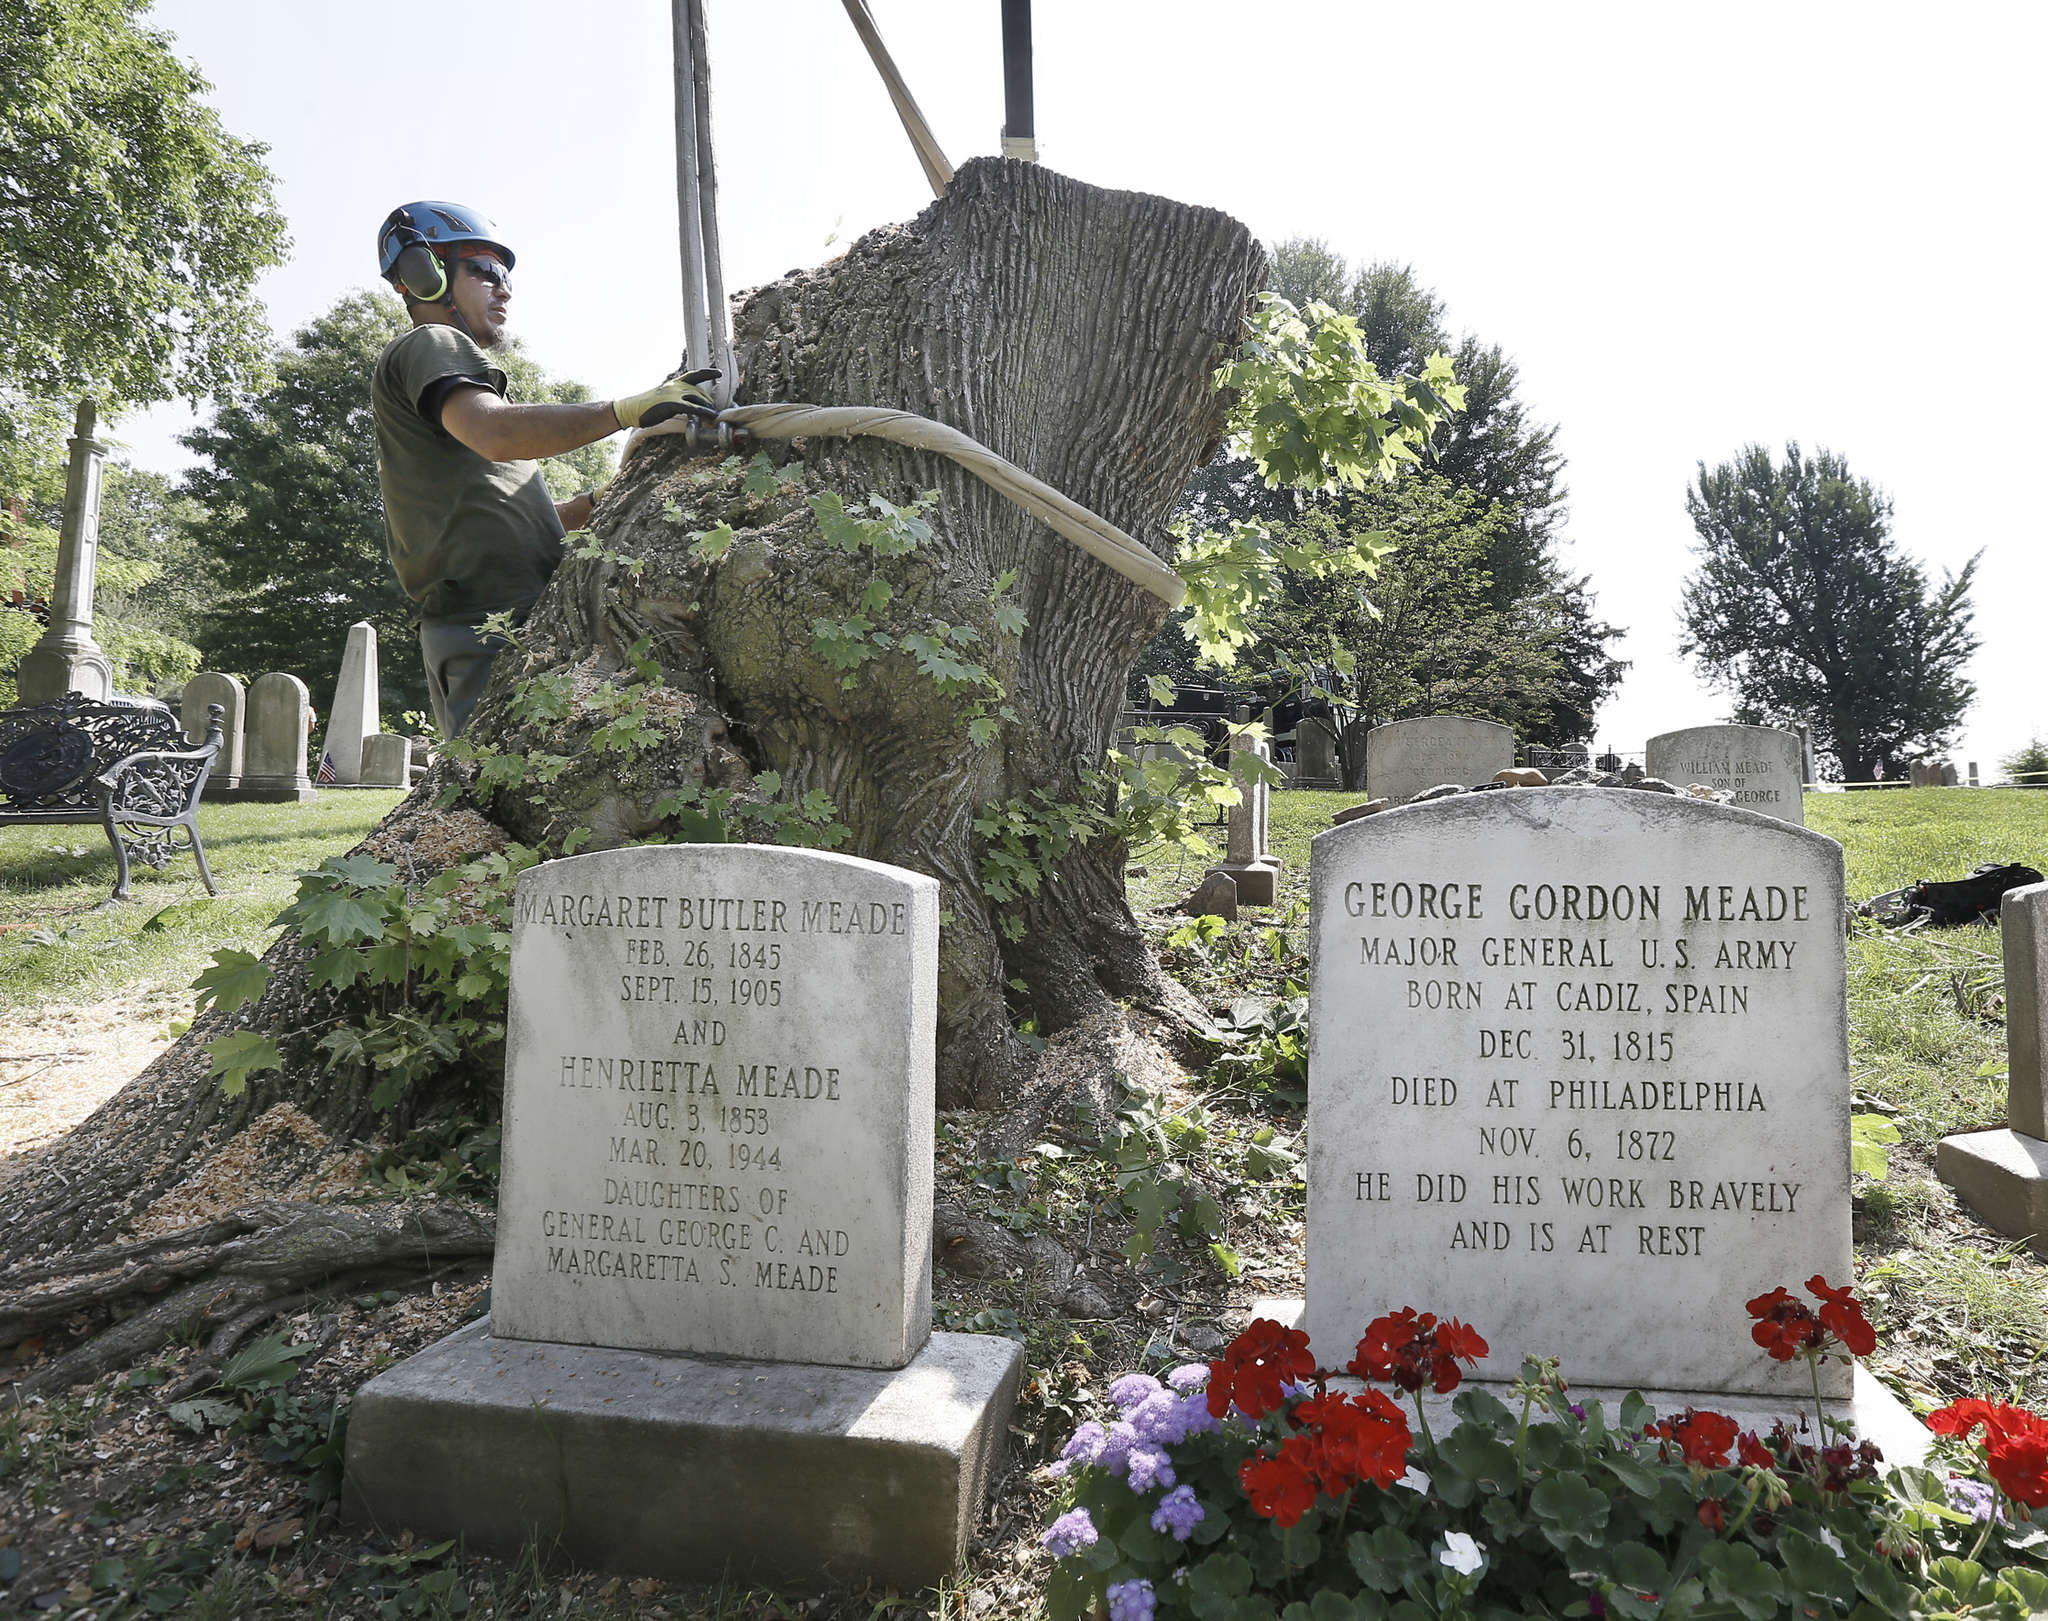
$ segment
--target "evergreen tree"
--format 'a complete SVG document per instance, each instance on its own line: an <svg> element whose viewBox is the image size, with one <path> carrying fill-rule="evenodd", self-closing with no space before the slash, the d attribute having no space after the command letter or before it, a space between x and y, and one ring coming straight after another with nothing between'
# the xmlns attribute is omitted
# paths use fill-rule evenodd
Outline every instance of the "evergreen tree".
<svg viewBox="0 0 2048 1621"><path fill-rule="evenodd" d="M1867 781L1881 764L1887 777L1901 774L1911 759L1947 748L1975 694L1962 669L1978 646L1969 594L1980 553L1936 584L1890 537L1891 503L1874 485L1851 474L1843 458L1824 449L1809 457L1793 442L1778 465L1764 446L1747 445L1734 460L1709 470L1703 462L1686 504L1699 538L1698 565L1683 589L1684 652L1708 680L1735 693L1737 722L1787 724L1810 720L1818 750L1835 760L1844 780Z"/></svg>

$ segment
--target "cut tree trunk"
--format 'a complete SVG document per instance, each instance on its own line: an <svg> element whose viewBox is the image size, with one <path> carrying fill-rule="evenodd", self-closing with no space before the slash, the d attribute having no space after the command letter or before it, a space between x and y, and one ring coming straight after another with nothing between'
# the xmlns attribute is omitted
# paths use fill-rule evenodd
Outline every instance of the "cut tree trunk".
<svg viewBox="0 0 2048 1621"><path fill-rule="evenodd" d="M1150 1011L1149 1028L1193 1028L1199 1012L1159 969L1124 899L1124 846L1108 836L1067 851L1036 895L1002 908L986 894L975 820L994 806L1098 804L1128 670L1167 612L1166 604L1083 553L948 460L869 439L801 441L774 454L804 462L771 491L670 437L642 443L598 506L594 547L564 563L496 672L469 738L546 767L547 781L472 793L484 814L431 812L432 777L364 844L375 854L425 872L514 838L551 853L689 833L675 815L678 791L748 787L760 772L780 773L784 801L821 791L834 805L840 850L933 874L944 883L938 1076L941 1105L1005 1109L1032 1090L1013 1020L1029 1014L1042 1032L1109 1029L1124 1003ZM898 407L956 427L1166 555L1165 516L1223 428L1211 376L1235 341L1263 259L1246 227L1218 212L1089 186L1031 164L987 158L962 167L944 196L909 225L872 232L836 262L756 290L735 320L741 400ZM132 1254L136 1222L155 1208L151 1236L210 1157L278 1106L337 1136L366 1126L363 1086L319 1073L311 1045L338 1009L306 986L302 953L288 937L272 950L272 993L232 1022L280 1036L287 1067L225 1103L202 1050L227 1024L214 1014L0 1196L0 1263L43 1281L0 1297L0 1329L55 1288L69 1313L158 1289L169 1295L74 1354L79 1370L130 1354L181 1311L214 1331L217 1350L297 1291L370 1271L419 1275L488 1253L489 1213L320 1226L292 1194L231 1213L213 1205L187 1245ZM891 588L871 624L895 639L972 626L965 652L1001 680L1008 717L984 745L970 741L965 697L947 694L899 647L847 674L823 656L817 627L845 624L872 580ZM929 490L931 539L906 556L849 553L828 542L808 498L835 492L850 510L873 495L904 505ZM624 752L604 747L615 691L651 665L638 743ZM991 598L1007 577L1027 626L1005 635ZM733 539L714 559L692 541L724 525Z"/></svg>

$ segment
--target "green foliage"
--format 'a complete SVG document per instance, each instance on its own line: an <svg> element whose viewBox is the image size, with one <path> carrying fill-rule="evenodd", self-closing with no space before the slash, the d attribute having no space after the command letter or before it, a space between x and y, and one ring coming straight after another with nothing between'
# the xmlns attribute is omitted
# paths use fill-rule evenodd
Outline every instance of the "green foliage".
<svg viewBox="0 0 2048 1621"><path fill-rule="evenodd" d="M348 1407L346 1397L309 1400L286 1395L285 1388L297 1375L300 1361L317 1348L313 1342L292 1343L287 1332L279 1331L248 1345L225 1361L214 1381L197 1395L169 1403L165 1410L172 1422L201 1437L218 1432L259 1438L261 1456L267 1464L288 1466L301 1477L301 1489L307 1502L318 1506L336 1497L340 1491Z"/></svg>
<svg viewBox="0 0 2048 1621"><path fill-rule="evenodd" d="M25 426L20 401L97 392L104 406L139 405L180 395L196 401L238 385L261 370L268 333L252 288L262 271L282 261L288 243L262 146L231 135L204 101L208 82L172 54L170 35L141 25L142 0L13 0L0 8L0 286L0 438Z"/></svg>
<svg viewBox="0 0 2048 1621"><path fill-rule="evenodd" d="M1891 539L1889 499L1867 481L1853 477L1841 456L1823 450L1809 458L1794 442L1779 465L1762 445L1747 445L1734 461L1709 469L1702 463L1686 504L1700 541L1682 599L1685 631L1680 647L1708 679L1736 695L1738 722L1810 720L1818 749L1833 759L1844 781L1868 781L1881 763L1887 776L1903 775L1906 761L1945 749L1976 693L1963 671L1978 645L1969 597L1978 557L1936 583Z"/></svg>
<svg viewBox="0 0 2048 1621"><path fill-rule="evenodd" d="M2048 742L2037 737L2032 739L2020 750L2000 761L2000 769L2008 779L2027 782L2039 782L2048 779Z"/></svg>
<svg viewBox="0 0 2048 1621"><path fill-rule="evenodd" d="M1101 1130L1100 1153L1116 1167L1116 1192L1132 1227L1123 1252L1134 1265L1150 1257L1168 1224L1186 1242L1202 1246L1226 1276L1237 1276L1239 1254L1228 1245L1229 1221L1219 1192L1229 1171L1248 1183L1293 1176L1301 1158L1293 1145L1270 1126L1259 1127L1226 1156L1218 1117L1200 1104L1174 1112L1158 1096L1136 1089Z"/></svg>
<svg viewBox="0 0 2048 1621"><path fill-rule="evenodd" d="M330 1022L315 1044L329 1072L345 1067L372 1076L371 1106L391 1111L411 1089L446 1072L486 1066L502 1040L509 982L510 902L516 876L539 858L518 845L409 885L393 865L360 855L327 860L301 878L297 898L276 919L313 947L306 978L313 988L346 994L350 1012ZM257 1000L268 985L268 968L246 952L225 949L195 984L202 1008L210 1004L225 1011ZM251 1074L282 1065L281 1051L270 1038L244 1029L219 1038L208 1045L214 1071L230 1096L239 1094Z"/></svg>
<svg viewBox="0 0 2048 1621"><path fill-rule="evenodd" d="M349 623L365 619L376 628L383 654L383 691L388 707L425 709L426 691L411 624L414 612L387 559L370 382L381 349L411 325L397 299L382 291L347 294L276 350L274 381L223 400L211 422L183 436L182 442L204 460L185 474L176 492L187 504L177 517L180 530L209 558L220 596L200 618L194 636L211 668L287 671L304 679L318 708L329 709ZM588 397L581 384L552 381L512 342L492 352L492 361L507 372L515 398L568 400ZM608 475L611 459L600 445L541 464L559 500Z"/></svg>
<svg viewBox="0 0 2048 1621"><path fill-rule="evenodd" d="M1858 1113L1851 1116L1851 1173L1869 1176L1873 1181L1882 1182L1889 1173L1889 1147L1902 1141L1900 1130L1884 1114Z"/></svg>

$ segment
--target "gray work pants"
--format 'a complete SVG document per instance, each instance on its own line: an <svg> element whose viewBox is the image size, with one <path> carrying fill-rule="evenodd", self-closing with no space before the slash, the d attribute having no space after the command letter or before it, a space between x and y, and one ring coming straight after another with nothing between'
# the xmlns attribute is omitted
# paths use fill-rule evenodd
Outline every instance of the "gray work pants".
<svg viewBox="0 0 2048 1621"><path fill-rule="evenodd" d="M422 619L418 630L433 716L444 740L461 734L486 686L495 654L511 645L502 638L483 636L475 625L456 621Z"/></svg>

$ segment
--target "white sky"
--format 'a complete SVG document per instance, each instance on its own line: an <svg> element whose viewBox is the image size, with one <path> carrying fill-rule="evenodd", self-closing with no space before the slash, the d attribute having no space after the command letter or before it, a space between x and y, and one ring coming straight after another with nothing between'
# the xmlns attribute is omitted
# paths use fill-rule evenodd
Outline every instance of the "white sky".
<svg viewBox="0 0 2048 1621"><path fill-rule="evenodd" d="M1896 537L1937 572L1986 548L1977 590L1979 697L1955 759L1993 762L2048 726L2039 625L2048 606L2040 483L2048 325L2042 311L2045 7L1717 0L1710 4L1368 4L1358 0L1035 0L1036 117L1042 161L1092 183L1141 189L1230 210L1265 240L1319 235L1354 262L1405 260L1446 300L1450 320L1513 354L1533 413L1558 425L1572 493L1569 561L1592 580L1635 668L1600 717L1599 740L1636 751L1653 732L1725 718L1728 700L1701 687L1675 655L1678 593L1693 539L1682 496L1697 462L1726 460L1746 441L1829 446L1894 497ZM297 247L260 290L281 333L375 278L374 230L391 206L418 197L464 200L494 217L519 256L512 325L543 364L606 395L649 387L681 354L667 0L360 0L306 7L261 0L159 0L150 16L205 73L229 128L268 144ZM870 227L911 216L930 199L919 168L837 0L708 0L727 280L737 289L825 259ZM872 12L951 160L997 150L1002 111L998 0L870 0ZM189 460L173 439L190 414L166 407L121 425L135 461L169 471Z"/></svg>

